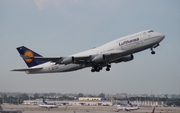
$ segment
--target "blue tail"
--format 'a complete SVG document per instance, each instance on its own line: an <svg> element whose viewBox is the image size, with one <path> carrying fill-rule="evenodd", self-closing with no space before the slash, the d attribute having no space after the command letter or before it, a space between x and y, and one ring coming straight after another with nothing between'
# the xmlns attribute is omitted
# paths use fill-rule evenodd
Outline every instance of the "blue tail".
<svg viewBox="0 0 180 113"><path fill-rule="evenodd" d="M24 56L33 57L43 57L41 55L31 50L24 46L22 46L17 48L16 48L20 55ZM28 67L32 67L37 65L42 64L46 62L48 62L48 60L44 60L30 59L24 59L23 57L24 62L26 63Z"/></svg>
<svg viewBox="0 0 180 113"><path fill-rule="evenodd" d="M42 99L44 104L48 104L47 103L43 97Z"/></svg>

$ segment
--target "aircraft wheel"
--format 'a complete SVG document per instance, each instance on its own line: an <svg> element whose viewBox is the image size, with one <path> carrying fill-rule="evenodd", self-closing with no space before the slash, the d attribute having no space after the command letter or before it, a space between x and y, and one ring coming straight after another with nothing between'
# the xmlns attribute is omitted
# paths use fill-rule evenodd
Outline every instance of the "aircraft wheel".
<svg viewBox="0 0 180 113"><path fill-rule="evenodd" d="M101 70L97 69L96 72L99 72Z"/></svg>
<svg viewBox="0 0 180 113"><path fill-rule="evenodd" d="M95 72L95 70L93 69L91 69L91 72Z"/></svg>
<svg viewBox="0 0 180 113"><path fill-rule="evenodd" d="M155 51L152 51L151 54L154 55L155 53Z"/></svg>
<svg viewBox="0 0 180 113"><path fill-rule="evenodd" d="M156 52L152 49L154 48L151 48L151 54L154 55L155 53Z"/></svg>
<svg viewBox="0 0 180 113"><path fill-rule="evenodd" d="M106 71L110 71L110 68L106 68Z"/></svg>

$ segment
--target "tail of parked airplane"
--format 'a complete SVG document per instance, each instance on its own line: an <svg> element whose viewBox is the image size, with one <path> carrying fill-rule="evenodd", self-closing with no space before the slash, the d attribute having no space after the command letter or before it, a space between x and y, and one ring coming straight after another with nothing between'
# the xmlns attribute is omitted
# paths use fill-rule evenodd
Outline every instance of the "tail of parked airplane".
<svg viewBox="0 0 180 113"><path fill-rule="evenodd" d="M47 103L43 97L42 99L44 104L48 104Z"/></svg>
<svg viewBox="0 0 180 113"><path fill-rule="evenodd" d="M133 106L131 102L130 102L127 96L126 95L127 103L127 104L131 106L132 108Z"/></svg>
<svg viewBox="0 0 180 113"><path fill-rule="evenodd" d="M152 113L156 112L155 111L155 108L154 106Z"/></svg>
<svg viewBox="0 0 180 113"><path fill-rule="evenodd" d="M26 57L36 57L34 56L39 57L43 57L41 55L31 50L24 46L22 46L17 48L16 48L20 55ZM33 59L23 58L24 62L26 63L29 68L43 63L48 62L48 60L41 60Z"/></svg>

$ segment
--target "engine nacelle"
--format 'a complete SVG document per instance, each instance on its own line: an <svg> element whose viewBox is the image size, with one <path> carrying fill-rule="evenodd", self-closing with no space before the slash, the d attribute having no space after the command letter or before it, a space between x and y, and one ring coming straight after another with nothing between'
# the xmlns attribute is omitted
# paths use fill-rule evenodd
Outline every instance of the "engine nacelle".
<svg viewBox="0 0 180 113"><path fill-rule="evenodd" d="M72 56L73 57L68 57L64 59L63 59L62 63L66 65L74 62L74 57Z"/></svg>
<svg viewBox="0 0 180 113"><path fill-rule="evenodd" d="M131 54L132 55L128 55L122 58L122 62L123 61L125 62L130 61L134 59L134 56Z"/></svg>
<svg viewBox="0 0 180 113"><path fill-rule="evenodd" d="M115 63L124 62L130 61L134 59L134 57L131 53L131 55L128 55L123 57L116 61L115 62Z"/></svg>
<svg viewBox="0 0 180 113"><path fill-rule="evenodd" d="M92 61L98 63L99 62L103 62L107 59L106 58L104 54L102 54L95 56L92 60Z"/></svg>

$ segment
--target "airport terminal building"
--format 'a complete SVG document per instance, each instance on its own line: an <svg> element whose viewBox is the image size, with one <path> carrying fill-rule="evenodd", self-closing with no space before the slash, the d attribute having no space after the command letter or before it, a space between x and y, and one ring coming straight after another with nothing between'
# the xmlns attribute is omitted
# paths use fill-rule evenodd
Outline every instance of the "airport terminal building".
<svg viewBox="0 0 180 113"><path fill-rule="evenodd" d="M72 101L58 101L46 100L47 103L56 103L56 104L61 106L65 105L74 106L106 106L121 105L123 103L125 103L126 105L127 101L106 101L102 98L98 97L80 97L76 100ZM137 103L140 103L140 106L164 106L164 102L158 101L132 101L133 104L134 102L137 106ZM24 100L23 103L25 105L35 105L42 104L42 100L40 99L36 99L38 100Z"/></svg>
<svg viewBox="0 0 180 113"><path fill-rule="evenodd" d="M78 99L74 101L58 101L46 100L47 103L55 103L59 105L75 105L90 106L112 106L112 102L108 101L104 101L106 100L104 98L96 97L78 97L80 98L76 98ZM36 99L38 100L24 100L23 103L25 105L37 105L42 103L42 100L40 99Z"/></svg>

